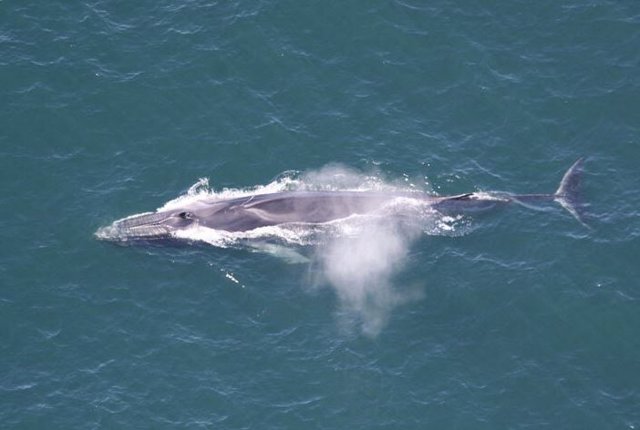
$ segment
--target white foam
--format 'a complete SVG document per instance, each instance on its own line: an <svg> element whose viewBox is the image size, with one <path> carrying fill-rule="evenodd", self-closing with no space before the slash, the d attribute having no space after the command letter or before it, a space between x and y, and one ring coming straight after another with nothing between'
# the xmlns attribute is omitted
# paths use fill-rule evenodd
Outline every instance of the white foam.
<svg viewBox="0 0 640 430"><path fill-rule="evenodd" d="M210 187L208 178L201 178L188 189L187 193L167 202L156 211L172 210L191 203L203 201L210 201L238 198L258 194L264 194L273 193L296 189L298 188L298 181L291 177L285 176L266 185L262 185L241 189L226 188L219 191L215 191Z"/></svg>
<svg viewBox="0 0 640 430"><path fill-rule="evenodd" d="M295 245L302 246L315 244L311 239L313 235L314 231L301 225L292 225L290 226L274 226L260 227L252 230L239 232L230 232L208 228L203 226L194 226L187 229L179 230L172 233L173 237L186 240L203 242L215 246L225 248L240 245L245 241L272 239L280 241L290 245Z"/></svg>

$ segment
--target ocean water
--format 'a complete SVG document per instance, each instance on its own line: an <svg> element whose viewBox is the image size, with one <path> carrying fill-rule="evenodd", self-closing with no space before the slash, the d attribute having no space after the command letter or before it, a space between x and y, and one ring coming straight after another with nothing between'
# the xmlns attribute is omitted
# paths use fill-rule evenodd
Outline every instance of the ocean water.
<svg viewBox="0 0 640 430"><path fill-rule="evenodd" d="M136 428L249 429L431 428L436 429L640 429L640 268L640 4L631 1L455 2L445 1L331 2L309 1L42 1L0 2L0 228L0 427L9 429ZM474 191L554 192L565 170L579 157L585 157L584 190L590 228L584 227L557 205L532 208L515 206L459 218L427 217L411 232L389 224L340 225L316 240L291 231L227 241L208 237L183 247L122 247L96 240L94 232L118 218L156 209L196 193L232 195L297 186L342 189L407 189L445 195Z"/></svg>

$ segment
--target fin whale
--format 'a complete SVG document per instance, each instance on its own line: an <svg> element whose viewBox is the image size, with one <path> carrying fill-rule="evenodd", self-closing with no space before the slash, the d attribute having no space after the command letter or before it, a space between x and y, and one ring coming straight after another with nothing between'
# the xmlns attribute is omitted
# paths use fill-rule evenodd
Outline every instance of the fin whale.
<svg viewBox="0 0 640 430"><path fill-rule="evenodd" d="M152 241L158 239L171 239L175 231L197 226L230 232L244 232L260 227L298 223L320 224L361 214L374 213L382 207L399 198L417 199L436 211L449 214L483 211L507 203L530 203L556 201L581 223L586 226L584 218L584 207L580 198L581 173L585 159L580 158L566 171L556 192L547 194L468 193L450 196L435 196L417 192L394 193L375 192L339 191L330 192L296 191L259 194L229 199L212 198L188 203L181 207L136 215L118 220L96 232L97 238L117 242Z"/></svg>

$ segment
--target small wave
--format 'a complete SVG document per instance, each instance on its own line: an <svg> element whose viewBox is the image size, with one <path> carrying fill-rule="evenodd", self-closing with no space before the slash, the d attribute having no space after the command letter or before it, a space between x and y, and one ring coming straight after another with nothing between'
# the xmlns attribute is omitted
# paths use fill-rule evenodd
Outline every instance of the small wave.
<svg viewBox="0 0 640 430"><path fill-rule="evenodd" d="M281 225L277 226L260 227L255 229L241 232L230 232L208 228L203 226L196 226L186 229L177 231L173 233L173 238L197 242L201 242L218 247L225 248L238 246L259 240L272 240L282 242L285 244L295 246L303 246L312 245L316 242L310 238L314 235L313 229L301 227L302 225Z"/></svg>

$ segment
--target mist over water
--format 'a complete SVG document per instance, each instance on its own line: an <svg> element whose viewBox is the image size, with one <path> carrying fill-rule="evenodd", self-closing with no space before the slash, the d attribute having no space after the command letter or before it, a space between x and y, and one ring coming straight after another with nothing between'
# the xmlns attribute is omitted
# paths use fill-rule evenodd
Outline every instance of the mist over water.
<svg viewBox="0 0 640 430"><path fill-rule="evenodd" d="M416 191L415 187L408 187L400 181L386 179L381 173L376 171L362 172L341 164L336 163L332 163L315 170L310 170L303 172L299 175L298 190L338 191Z"/></svg>
<svg viewBox="0 0 640 430"><path fill-rule="evenodd" d="M316 282L328 285L334 290L339 303L338 319L342 329L349 331L357 327L365 334L372 337L378 335L387 322L393 309L411 299L418 299L422 295L414 291L410 292L394 283L394 276L404 267L412 243L423 233L428 231L428 221L436 218L436 213L430 210L419 200L407 198L398 198L374 215L356 216L338 223L335 229L325 232L324 236L315 247L314 258L320 270ZM378 172L364 173L336 164L302 174L305 186L334 190L387 191L417 191L414 187L409 188L400 181L384 180Z"/></svg>
<svg viewBox="0 0 640 430"><path fill-rule="evenodd" d="M321 279L326 281L335 291L341 307L343 327L359 326L365 335L376 336L384 326L395 307L409 300L421 297L415 292L406 292L402 286L394 284L394 276L404 267L412 242L422 233L417 225L404 225L398 220L377 219L367 223L355 234L348 236L340 236L329 239L327 243L319 246L316 250L321 269Z"/></svg>

